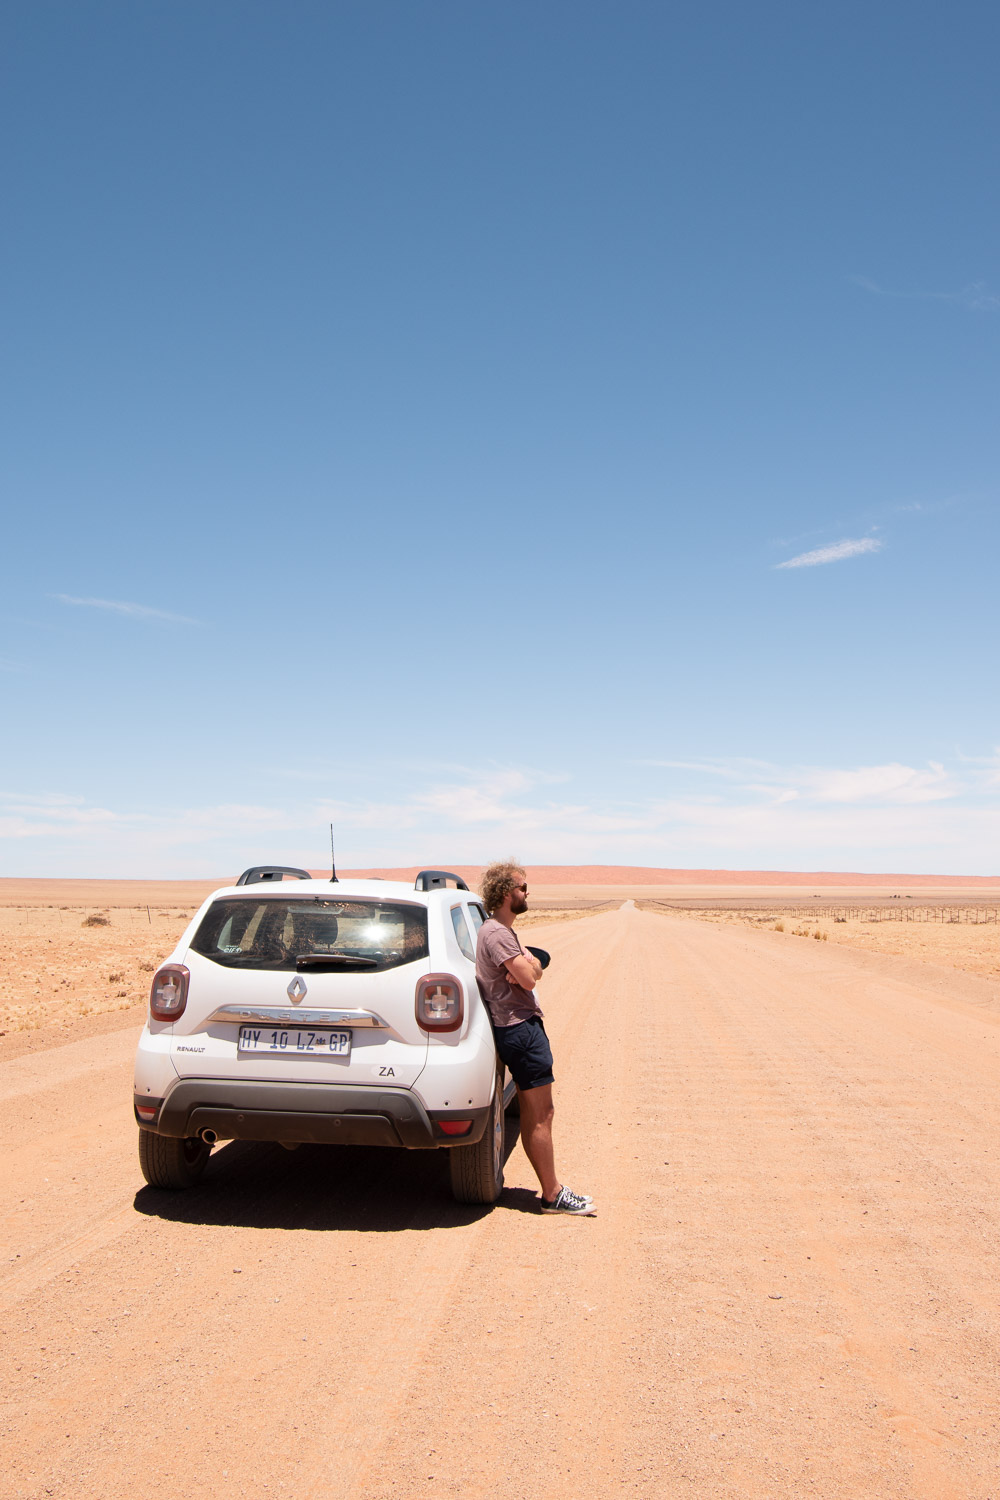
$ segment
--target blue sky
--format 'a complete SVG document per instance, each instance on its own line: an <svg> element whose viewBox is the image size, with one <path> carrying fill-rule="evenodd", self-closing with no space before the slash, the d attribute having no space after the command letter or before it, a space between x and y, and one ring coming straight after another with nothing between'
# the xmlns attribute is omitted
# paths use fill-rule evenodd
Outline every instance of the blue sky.
<svg viewBox="0 0 1000 1500"><path fill-rule="evenodd" d="M3 15L3 489L6 504L0 678L5 703L0 832L5 874L218 876L263 858L321 864L333 814L344 866L483 859L515 850L525 861L998 874L1000 742L996 690L997 420L1000 269L996 8L985 4L757 5L379 3L66 3L20 0Z"/></svg>

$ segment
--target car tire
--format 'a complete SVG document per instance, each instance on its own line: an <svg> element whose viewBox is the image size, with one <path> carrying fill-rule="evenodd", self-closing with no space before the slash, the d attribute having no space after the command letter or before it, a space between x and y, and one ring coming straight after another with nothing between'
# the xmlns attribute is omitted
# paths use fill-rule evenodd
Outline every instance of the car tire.
<svg viewBox="0 0 1000 1500"><path fill-rule="evenodd" d="M198 1137L182 1138L165 1137L140 1128L138 1146L140 1167L147 1183L154 1187L169 1190L181 1190L194 1186L201 1177L211 1152L211 1147Z"/></svg>
<svg viewBox="0 0 1000 1500"><path fill-rule="evenodd" d="M503 1186L504 1151L505 1141L502 1069L496 1072L490 1117L480 1141L470 1145L452 1147L448 1150L452 1193L457 1202L469 1204L493 1204L499 1196Z"/></svg>

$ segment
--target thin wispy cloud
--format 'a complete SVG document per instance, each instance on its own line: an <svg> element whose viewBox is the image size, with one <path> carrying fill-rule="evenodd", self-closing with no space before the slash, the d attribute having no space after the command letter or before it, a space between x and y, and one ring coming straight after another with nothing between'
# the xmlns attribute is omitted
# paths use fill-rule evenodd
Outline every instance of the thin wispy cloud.
<svg viewBox="0 0 1000 1500"><path fill-rule="evenodd" d="M992 786L991 773L1000 763L1000 756L981 760L986 772L960 779L935 760L920 768L896 762L847 768L823 766L781 766L746 758L692 762L665 760L641 762L651 767L685 770L723 778L732 784L731 793L739 797L747 795L776 804L793 801L828 804L921 803L957 798L967 792L986 791Z"/></svg>
<svg viewBox="0 0 1000 1500"><path fill-rule="evenodd" d="M875 552L882 549L883 542L876 538L868 538L846 539L838 543L808 551L774 566L778 569L788 569L818 566L836 562L862 554Z"/></svg>
<svg viewBox="0 0 1000 1500"><path fill-rule="evenodd" d="M884 288L869 278L861 276L851 276L852 283L873 295L901 300L930 301L940 301L964 307L969 310L992 312L1000 311L1000 296L990 291L984 282L972 282L955 292L927 292L923 291L909 292Z"/></svg>
<svg viewBox="0 0 1000 1500"><path fill-rule="evenodd" d="M970 283L958 293L950 294L930 294L934 299L954 302L971 310L994 312L1000 310L1000 296L989 291L983 283Z"/></svg>
<svg viewBox="0 0 1000 1500"><path fill-rule="evenodd" d="M655 768L672 769L719 776L729 779L738 774L730 765L666 759L641 759L636 764Z"/></svg>
<svg viewBox="0 0 1000 1500"><path fill-rule="evenodd" d="M90 597L79 597L62 594L54 594L49 596L58 602L68 606L92 608L140 620L154 620L163 622L192 625L201 624L199 620L132 602L109 600Z"/></svg>

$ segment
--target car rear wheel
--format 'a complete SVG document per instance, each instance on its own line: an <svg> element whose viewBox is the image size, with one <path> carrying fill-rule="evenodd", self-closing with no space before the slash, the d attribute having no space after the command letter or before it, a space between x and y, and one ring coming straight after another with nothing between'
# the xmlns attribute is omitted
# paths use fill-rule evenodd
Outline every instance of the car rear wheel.
<svg viewBox="0 0 1000 1500"><path fill-rule="evenodd" d="M201 1178L212 1148L198 1137L180 1139L162 1136L140 1128L138 1145L140 1166L146 1182L153 1187L170 1190L179 1190L191 1187Z"/></svg>
<svg viewBox="0 0 1000 1500"><path fill-rule="evenodd" d="M474 1204L489 1204L497 1201L503 1185L504 1143L503 1071L499 1068L496 1075L490 1116L480 1141L470 1145L452 1147L448 1149L452 1192L458 1202Z"/></svg>

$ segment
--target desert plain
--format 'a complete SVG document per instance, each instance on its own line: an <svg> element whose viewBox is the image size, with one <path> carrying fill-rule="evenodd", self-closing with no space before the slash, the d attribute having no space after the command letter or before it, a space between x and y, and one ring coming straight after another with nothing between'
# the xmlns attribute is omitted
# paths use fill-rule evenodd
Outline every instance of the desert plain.
<svg viewBox="0 0 1000 1500"><path fill-rule="evenodd" d="M566 1182L596 1197L597 1218L565 1221L539 1215L533 1177L509 1120L505 1192L493 1210L453 1204L441 1154L221 1143L199 1187L177 1196L144 1187L136 1159L130 1065L151 977L214 882L0 882L0 1163L4 1496L308 1497L312 1500L662 1496L926 1500L998 1500L1000 1492L998 1053L1000 1044L1000 881L590 869L529 871L532 907L524 931L554 955L539 992L556 1055L557 1157Z"/></svg>

